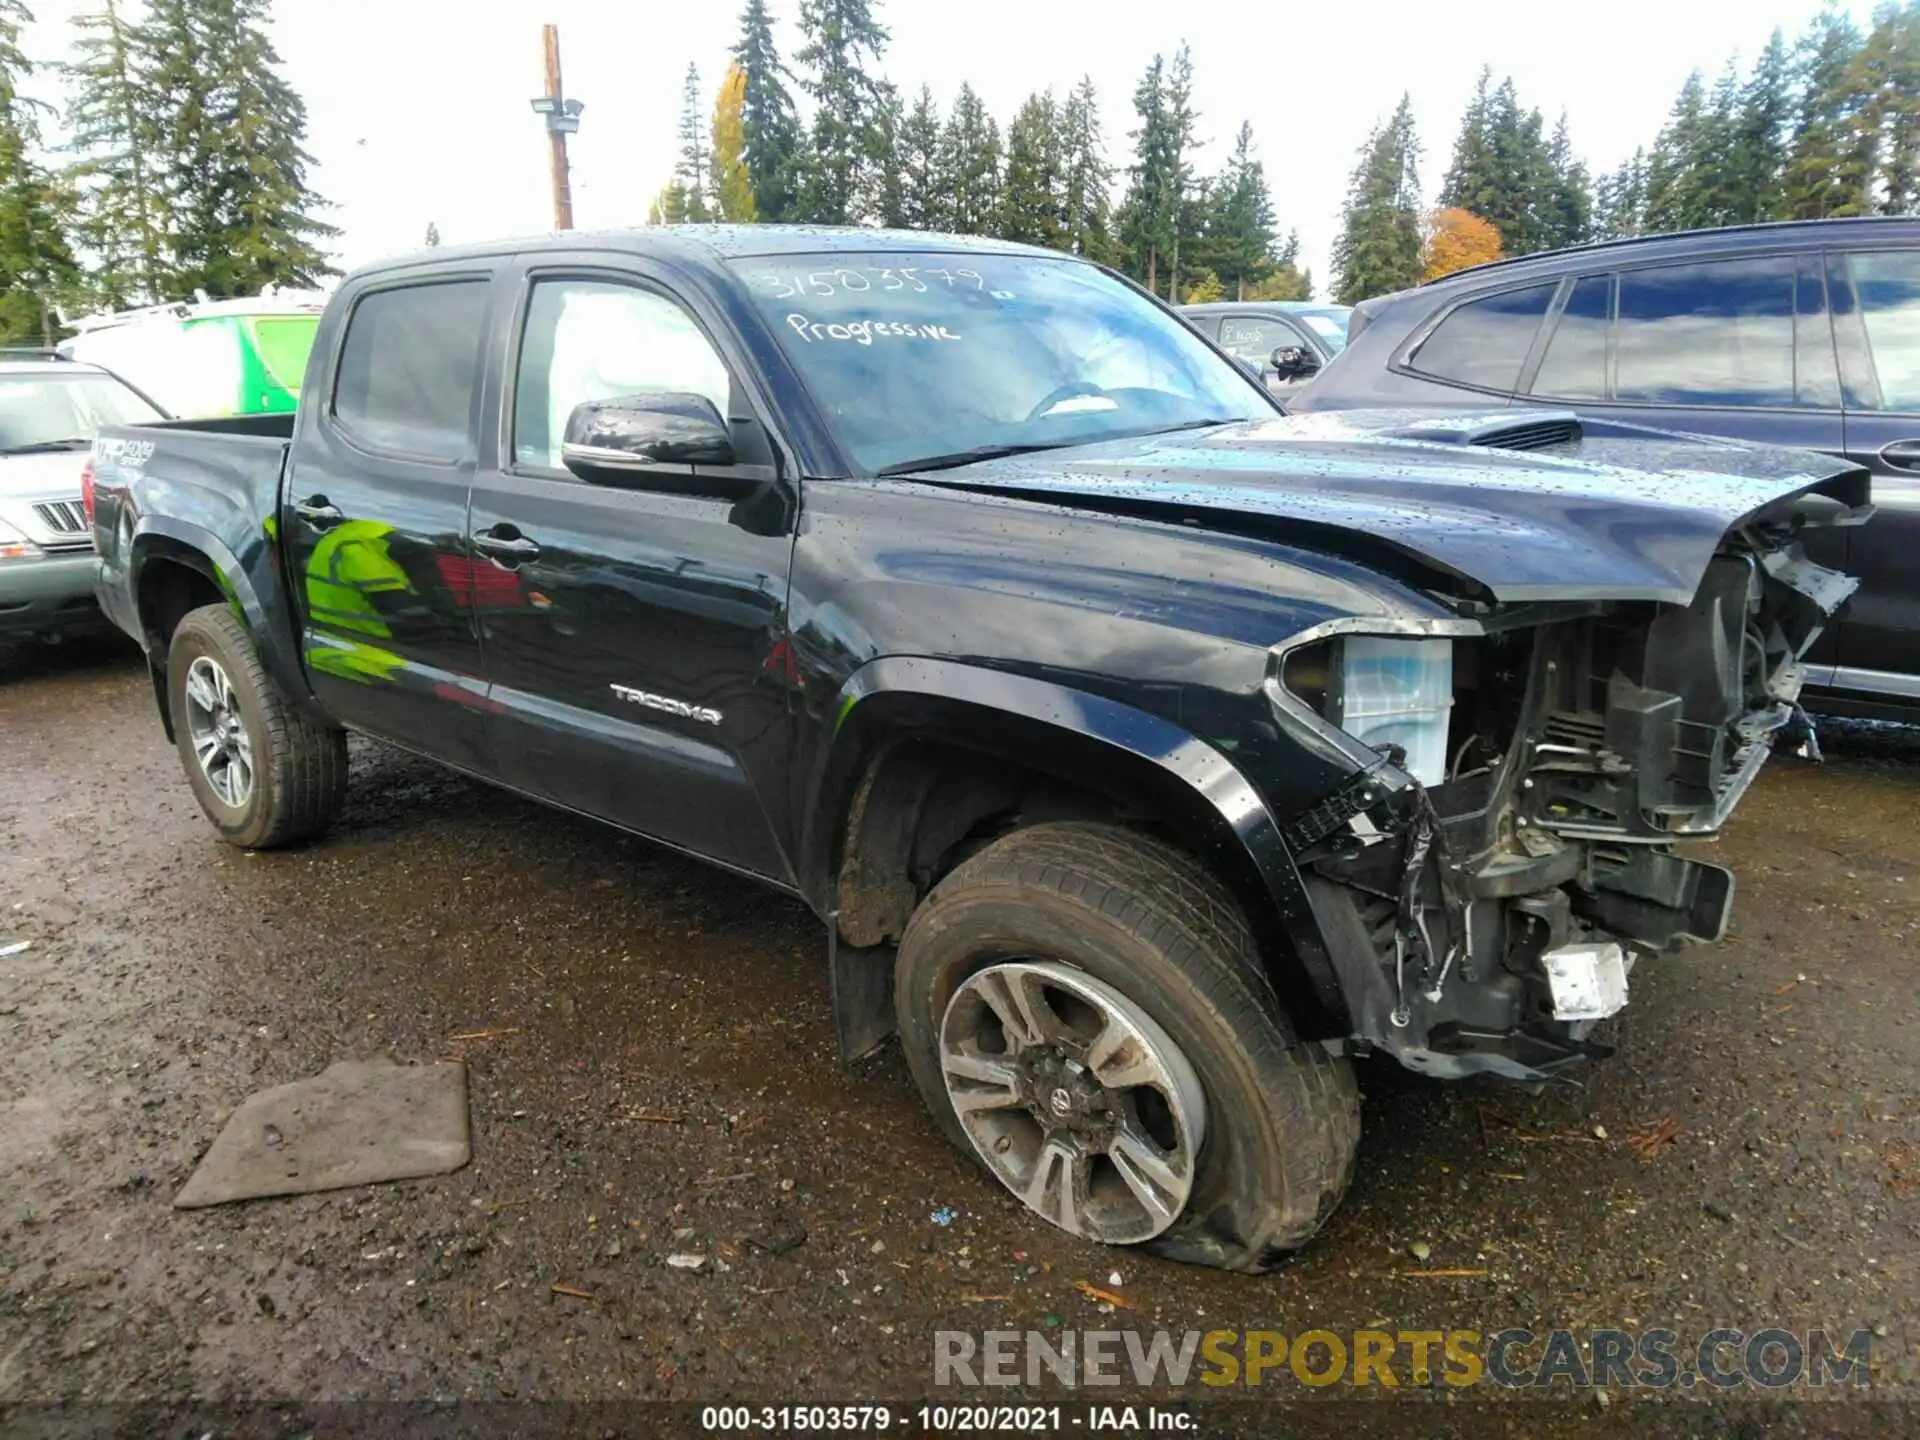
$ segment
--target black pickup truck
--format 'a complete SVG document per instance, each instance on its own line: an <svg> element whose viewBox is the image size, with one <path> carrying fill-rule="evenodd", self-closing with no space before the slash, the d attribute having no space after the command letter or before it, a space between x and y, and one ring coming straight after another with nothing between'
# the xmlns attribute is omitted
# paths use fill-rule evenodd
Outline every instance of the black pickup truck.
<svg viewBox="0 0 1920 1440"><path fill-rule="evenodd" d="M919 234L685 227L428 252L350 276L324 315L296 417L108 428L91 462L101 602L145 646L162 715L206 814L227 841L264 849L316 836L344 801L350 728L795 892L825 920L841 1047L859 1055L895 1033L940 1128L1046 1220L1086 1237L1255 1270L1311 1237L1349 1183L1359 1117L1352 1059L1381 1054L1425 1074L1541 1080L1607 1052L1592 1030L1625 1002L1633 963L1723 934L1733 877L1675 848L1718 830L1778 738L1801 731L1799 658L1853 583L1804 560L1801 532L1867 516L1868 477L1845 461L1533 412L1434 419L1361 412L1286 418L1246 372L1138 288L1088 262L1011 245Z"/></svg>

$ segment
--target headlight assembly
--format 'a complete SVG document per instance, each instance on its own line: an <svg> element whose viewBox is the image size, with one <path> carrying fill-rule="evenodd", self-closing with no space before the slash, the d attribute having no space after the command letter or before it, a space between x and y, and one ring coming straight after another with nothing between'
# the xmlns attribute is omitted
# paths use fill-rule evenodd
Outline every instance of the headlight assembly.
<svg viewBox="0 0 1920 1440"><path fill-rule="evenodd" d="M36 558L42 554L40 547L31 542L24 534L4 521L0 521L0 562L11 560Z"/></svg>
<svg viewBox="0 0 1920 1440"><path fill-rule="evenodd" d="M1332 664L1337 682L1329 688L1327 720L1372 748L1385 752L1391 747L1403 752L1402 768L1426 786L1445 782L1448 737L1453 695L1453 640L1445 638L1411 639L1350 635L1335 642L1337 654Z"/></svg>
<svg viewBox="0 0 1920 1440"><path fill-rule="evenodd" d="M1396 622L1355 619L1307 631L1280 649L1279 685L1269 684L1270 695L1298 717L1308 716L1356 759L1369 751L1385 755L1422 785L1437 786L1447 779L1448 747L1455 688L1454 636L1480 636L1481 626L1471 621L1404 621L1405 631L1395 634Z"/></svg>

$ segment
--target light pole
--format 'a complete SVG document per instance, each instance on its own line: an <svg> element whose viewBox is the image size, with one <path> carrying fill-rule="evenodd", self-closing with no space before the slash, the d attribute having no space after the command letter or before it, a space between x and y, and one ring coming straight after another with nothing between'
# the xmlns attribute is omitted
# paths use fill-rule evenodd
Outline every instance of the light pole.
<svg viewBox="0 0 1920 1440"><path fill-rule="evenodd" d="M568 231L573 225L566 137L578 132L583 104L579 100L566 98L563 90L557 25L547 24L543 28L546 93L530 101L532 110L544 118L550 145L550 172L555 228Z"/></svg>

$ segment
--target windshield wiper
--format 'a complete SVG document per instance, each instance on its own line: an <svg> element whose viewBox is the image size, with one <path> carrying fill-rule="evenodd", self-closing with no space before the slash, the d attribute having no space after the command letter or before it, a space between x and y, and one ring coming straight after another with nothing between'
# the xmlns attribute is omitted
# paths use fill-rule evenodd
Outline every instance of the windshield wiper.
<svg viewBox="0 0 1920 1440"><path fill-rule="evenodd" d="M1078 441L1046 443L1017 443L986 445L900 463L880 469L876 474L885 477L958 467L978 462L1021 454L1068 447L1084 442Z"/></svg>
<svg viewBox="0 0 1920 1440"><path fill-rule="evenodd" d="M0 449L0 454L11 456L68 451L90 448L92 441L84 438L75 437L64 439L43 441Z"/></svg>

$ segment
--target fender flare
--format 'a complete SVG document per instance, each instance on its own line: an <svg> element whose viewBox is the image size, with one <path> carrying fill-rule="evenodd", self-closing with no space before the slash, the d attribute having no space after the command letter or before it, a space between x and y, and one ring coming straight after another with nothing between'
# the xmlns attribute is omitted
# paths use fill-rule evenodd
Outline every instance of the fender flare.
<svg viewBox="0 0 1920 1440"><path fill-rule="evenodd" d="M1213 818L1222 837L1230 838L1237 862L1257 879L1285 935L1308 972L1323 972L1329 963L1318 920L1280 825L1257 789L1224 754L1174 722L1118 700L1041 679L950 660L888 656L867 662L841 686L809 785L801 849L803 890L824 899L823 911L831 911L836 855L848 802L873 749L860 721L867 715L901 706L905 718L919 705L954 706L996 714L1071 735L1152 767Z"/></svg>
<svg viewBox="0 0 1920 1440"><path fill-rule="evenodd" d="M285 644L276 635L265 605L244 566L223 541L206 528L167 516L148 514L136 521L128 548L127 586L145 637L145 617L138 612L141 575L146 565L156 559L182 564L203 574L220 590L251 638L268 673L288 697L303 703L309 694L306 678ZM149 649L150 665L156 661Z"/></svg>

